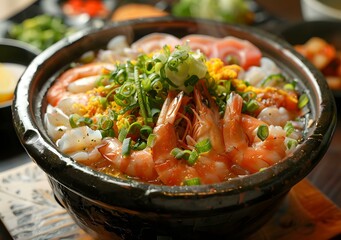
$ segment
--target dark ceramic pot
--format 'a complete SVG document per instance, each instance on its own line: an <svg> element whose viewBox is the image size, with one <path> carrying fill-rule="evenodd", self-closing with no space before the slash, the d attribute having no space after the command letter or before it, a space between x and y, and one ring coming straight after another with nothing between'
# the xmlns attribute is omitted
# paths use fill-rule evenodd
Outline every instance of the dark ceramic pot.
<svg viewBox="0 0 341 240"><path fill-rule="evenodd" d="M5 102L0 102L0 135L3 140L0 153L0 160L11 156L18 152L23 150L15 132L13 125L11 110L12 101L7 101ZM28 66L34 58L38 55L40 51L27 44L20 41L9 39L0 39L0 63L12 63L19 64L24 66Z"/></svg>
<svg viewBox="0 0 341 240"><path fill-rule="evenodd" d="M169 236L175 239L242 238L254 232L267 222L292 186L305 177L321 159L328 147L336 124L336 109L334 99L322 75L294 51L289 45L273 36L252 28L222 24L208 21L200 21L168 18L143 20L118 23L101 29L91 29L80 32L54 45L34 60L22 77L17 87L13 115L18 136L30 156L48 175L55 196L81 228L99 239L155 239L159 236ZM151 32L165 32L181 36L193 33L201 33L220 37L230 35L249 40L261 49L265 55L274 59L278 65L294 78L299 79L300 88L305 89L310 98L311 118L313 122L307 130L307 137L294 154L275 166L250 176L219 184L187 187L174 187L151 185L139 182L117 179L92 170L77 163L67 156L58 151L55 145L47 136L42 117L46 109L45 93L53 81L53 77L71 62L77 59L86 51L105 47L107 42L114 36L122 34L127 36L131 42Z"/></svg>

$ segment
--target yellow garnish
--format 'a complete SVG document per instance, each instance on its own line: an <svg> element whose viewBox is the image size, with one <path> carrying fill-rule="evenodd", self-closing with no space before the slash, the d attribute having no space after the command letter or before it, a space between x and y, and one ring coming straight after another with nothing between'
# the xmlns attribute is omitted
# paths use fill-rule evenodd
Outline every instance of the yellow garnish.
<svg viewBox="0 0 341 240"><path fill-rule="evenodd" d="M233 64L234 65L225 65L223 61L220 59L216 58L212 58L207 61L206 64L208 71L211 77L217 81L220 80L225 80L236 79L238 76L238 74L241 69L241 67L237 65Z"/></svg>

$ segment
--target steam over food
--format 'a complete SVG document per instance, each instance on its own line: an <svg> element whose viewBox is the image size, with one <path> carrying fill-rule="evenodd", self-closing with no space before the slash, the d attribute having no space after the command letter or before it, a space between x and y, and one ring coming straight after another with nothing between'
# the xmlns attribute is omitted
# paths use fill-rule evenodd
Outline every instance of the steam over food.
<svg viewBox="0 0 341 240"><path fill-rule="evenodd" d="M295 150L304 136L309 103L308 94L300 92L297 82L280 69L274 60L263 56L260 50L250 42L230 36L219 38L203 35L189 35L180 39L172 35L161 33L154 33L144 37L129 45L124 36L117 36L108 43L108 49L85 53L80 59L57 77L47 93L48 108L45 117L45 125L49 135L60 151L72 157L75 161L107 174L126 179L130 179L165 185L193 185L219 183L237 177L256 173L277 163L282 161Z"/></svg>

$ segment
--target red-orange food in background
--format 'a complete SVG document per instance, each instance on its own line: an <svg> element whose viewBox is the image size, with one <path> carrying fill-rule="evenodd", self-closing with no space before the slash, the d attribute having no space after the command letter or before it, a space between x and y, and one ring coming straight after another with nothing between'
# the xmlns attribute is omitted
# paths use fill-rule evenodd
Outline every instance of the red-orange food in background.
<svg viewBox="0 0 341 240"><path fill-rule="evenodd" d="M336 89L341 90L341 52L338 52L333 45L322 39L318 37L313 37L305 43L301 45L295 45L295 49L301 54L314 64L314 66L322 72L326 78L330 88L336 90Z"/></svg>
<svg viewBox="0 0 341 240"><path fill-rule="evenodd" d="M103 1L99 0L68 0L63 6L63 10L66 15L77 15L85 13L89 15L91 17L97 17L106 16L108 12L108 11Z"/></svg>
<svg viewBox="0 0 341 240"><path fill-rule="evenodd" d="M143 4L131 3L132 4L127 4L120 7L113 13L112 18L113 21L120 21L134 19L139 18L156 17L160 17L168 15L168 13L164 11L153 6L147 4Z"/></svg>

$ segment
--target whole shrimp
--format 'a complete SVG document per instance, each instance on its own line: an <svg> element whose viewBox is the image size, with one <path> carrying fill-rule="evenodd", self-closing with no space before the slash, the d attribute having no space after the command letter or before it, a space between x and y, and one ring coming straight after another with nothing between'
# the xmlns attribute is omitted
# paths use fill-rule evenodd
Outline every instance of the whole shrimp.
<svg viewBox="0 0 341 240"><path fill-rule="evenodd" d="M185 179L193 178L198 177L198 173L191 167L187 164L185 160L180 159L176 159L171 153L172 150L177 147L178 142L178 138L176 133L174 124L176 119L177 113L182 104L184 93L182 92L175 96L175 92L169 92L167 97L162 107L156 126L153 131L156 137L154 143L152 147L152 152L155 165L155 169L161 182L167 185L181 185Z"/></svg>
<svg viewBox="0 0 341 240"><path fill-rule="evenodd" d="M187 180L195 178L199 178L202 184L209 184L223 181L227 178L229 171L225 160L226 160L225 156L217 154L214 150L208 152L200 155L194 164L189 164L185 159L176 159L171 153L173 149L177 147L178 143L178 137L175 128L175 123L178 112L182 104L184 93L180 92L176 97L173 93L169 93L167 98L163 106L157 123L154 129L154 133L156 136L155 142L152 148L155 165L156 170L162 183L169 185L182 185ZM200 121L197 126L194 134L192 138L196 141L201 139L210 137L210 131L199 131L205 120L211 121L212 119L206 112L202 113L209 108L202 109L203 105L200 106L198 108L197 117L195 121ZM201 102L201 97L197 95L196 99ZM210 122L208 125L213 126L214 124ZM196 94L200 94L197 90Z"/></svg>
<svg viewBox="0 0 341 240"><path fill-rule="evenodd" d="M150 148L147 148L143 150L137 151L133 151L127 156L122 156L122 143L116 138L108 138L103 140L103 145L98 148L99 151L106 160L110 161L113 167L119 171L130 176L139 178L139 179L147 181L151 181L156 180L157 174L154 167L154 163Z"/></svg>
<svg viewBox="0 0 341 240"><path fill-rule="evenodd" d="M224 141L223 143L222 127L220 121L220 117L218 107L215 102L210 95L206 86L204 82L200 81L194 89L194 97L196 109L192 112L194 112L193 136L196 141L198 141L209 138L211 142L213 148L216 153L220 154L225 152ZM207 105L203 102L207 101Z"/></svg>
<svg viewBox="0 0 341 240"><path fill-rule="evenodd" d="M225 181L230 175L230 167L231 163L228 157L225 153L225 147L222 132L222 125L220 121L220 117L218 107L208 91L204 82L199 82L199 83L194 90L194 99L196 108L194 112L195 116L194 120L192 137L197 142L207 139L209 139L212 148L209 152L201 153L194 167L199 174L201 181L205 183L215 183Z"/></svg>
<svg viewBox="0 0 341 240"><path fill-rule="evenodd" d="M80 95L80 98L85 97L80 93L83 93L90 89L94 87L96 81L100 75L106 72L115 68L115 64L95 62L97 63L92 63L83 65L79 67L72 68L68 70L61 75L49 89L47 93L47 100L50 105L55 106L63 99L67 97Z"/></svg>
<svg viewBox="0 0 341 240"><path fill-rule="evenodd" d="M262 169L270 166L282 160L286 155L286 148L285 141L286 133L281 126L277 126L269 125L258 119L241 113L242 109L243 100L241 96L233 92L232 92L229 99L228 98L225 114L223 120L223 133L226 152L233 162L233 163L238 165L250 173L255 173ZM267 138L262 141L257 135L257 130L260 125L264 125L268 126L269 134Z"/></svg>

